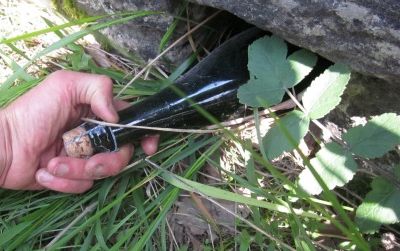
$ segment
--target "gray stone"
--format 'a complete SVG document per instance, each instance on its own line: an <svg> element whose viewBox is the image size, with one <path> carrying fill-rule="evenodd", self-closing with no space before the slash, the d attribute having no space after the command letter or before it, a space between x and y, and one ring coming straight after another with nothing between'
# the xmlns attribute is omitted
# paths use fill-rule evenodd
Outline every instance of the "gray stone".
<svg viewBox="0 0 400 251"><path fill-rule="evenodd" d="M400 88L398 84L375 78L353 73L347 89L342 98L342 102L338 108L346 113L349 117L358 116L363 116L367 117L380 115L386 112L400 113L400 104L399 100Z"/></svg>
<svg viewBox="0 0 400 251"><path fill-rule="evenodd" d="M350 65L354 70L367 75L372 75L389 80L399 81L400 71L400 0L385 0L381 1L371 0L326 0L322 1L300 0L190 0L196 3L226 10L251 23L261 28L272 32L294 44L311 50L335 62L340 62Z"/></svg>
<svg viewBox="0 0 400 251"><path fill-rule="evenodd" d="M365 76L357 73L352 73L352 76L342 97L341 103L331 112L326 116L325 120L332 122L344 129L347 129L358 124L361 124L371 117L391 112L396 113L400 113L400 104L399 100L400 86L399 84L374 77Z"/></svg>
<svg viewBox="0 0 400 251"><path fill-rule="evenodd" d="M353 70L364 74L371 75L393 81L400 82L400 13L400 1L396 0L375 1L371 0L330 0L322 1L300 0L189 0L196 3L225 10L232 13L250 23L280 36L293 44L309 49L335 62L340 62L351 66ZM173 15L177 14L178 7L181 1L173 0L148 1L144 0L125 0L121 1L105 0L94 1L84 0L77 0L75 5L92 15L132 10L151 10L164 11L171 14L151 16L121 25L111 27L101 31L107 38L118 46L134 52L145 60L155 57L158 53L158 47L161 38L173 20ZM186 44L181 44L168 53L166 58L172 62L179 62L190 53L190 47ZM196 5L191 5L190 9L194 20L202 20L207 14L205 9ZM174 34L174 40L185 32L185 28L182 24Z"/></svg>
<svg viewBox="0 0 400 251"><path fill-rule="evenodd" d="M151 15L143 18L139 18L120 25L115 25L101 30L101 32L107 39L110 44L115 48L121 48L128 51L144 61L155 58L159 53L159 47L161 39L174 19L174 15L177 15L181 1L165 0L152 1L144 0L126 0L122 1L104 0L95 1L83 0L78 0L74 3L78 9L83 10L89 15L111 14L120 12L148 10L165 12L161 15ZM191 50L190 46L186 43L182 43L167 53L164 59L173 63L179 63L188 56ZM195 21L203 18L207 8L195 5L190 13L195 13L190 18ZM186 32L186 25L179 25L173 34L171 40L174 41Z"/></svg>

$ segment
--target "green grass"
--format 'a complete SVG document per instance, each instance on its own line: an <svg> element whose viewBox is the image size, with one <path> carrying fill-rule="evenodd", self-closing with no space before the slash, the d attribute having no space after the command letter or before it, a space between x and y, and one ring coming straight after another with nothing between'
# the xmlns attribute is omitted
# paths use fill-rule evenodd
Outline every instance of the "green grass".
<svg viewBox="0 0 400 251"><path fill-rule="evenodd" d="M222 133L215 135L170 135L161 142L158 153L147 160L139 148L133 160L137 163L119 175L96 182L91 190L81 195L69 195L46 191L29 192L0 190L0 246L6 250L64 249L85 250L167 250L175 245L170 233L168 216L172 211L182 193L192 192L217 205L220 199L247 206L250 213L246 218L235 212L229 212L235 216L236 235L219 234L219 240L211 243L209 235L200 240L205 250L227 250L236 248L243 250L313 250L326 247L317 244L316 236L331 238L338 244L347 239L361 250L367 250L371 237L361 235L350 216L354 208L343 203L321 182L324 192L322 197L312 197L299 190L292 180L263 156L264 151L260 151L247 142L240 139L231 131L224 129ZM20 66L12 63L14 72L0 87L0 106L5 106L40 82L48 73L45 69L37 76L30 76L25 70L50 52L67 47L71 53L81 57L85 53L75 41L97 30L147 15L158 14L153 12L120 13L104 23L96 23L103 16L85 18L65 24L57 25L48 22L50 28L7 39L0 42L12 46L14 42L35 37L48 32L59 34L60 40L30 59L28 65ZM193 55L165 79L156 70L152 70L152 80L138 80L122 94L122 98L151 95L172 82L188 68L195 59ZM60 62L64 68L108 75L117 83L114 90L117 94L129 80L124 72L114 69L101 69L90 61L83 65L75 65L71 56ZM240 155L236 156L246 168L245 172L226 170L221 166L220 160L230 142L236 142L244 153L248 154L248 159ZM201 184L199 171L206 165L212 166L222 174L223 182L215 185ZM164 48L179 21L175 21L161 41L160 49ZM70 34L64 28L90 23L78 32ZM267 186L261 186L258 180L263 178L258 171L270 174ZM215 124L220 123L198 106L197 110ZM330 227L339 229L336 234L338 239L323 230ZM250 198L238 193L239 189L247 189L252 193ZM259 135L260 131L257 111L255 114L255 124ZM306 156L300 155L304 162L312 168ZM185 251L186 242L177 244Z"/></svg>

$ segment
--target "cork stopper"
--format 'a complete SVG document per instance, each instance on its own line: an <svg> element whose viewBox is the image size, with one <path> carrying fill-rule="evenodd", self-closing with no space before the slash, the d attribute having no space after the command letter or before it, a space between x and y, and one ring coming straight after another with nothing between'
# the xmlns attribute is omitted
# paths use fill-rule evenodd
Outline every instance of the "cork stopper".
<svg viewBox="0 0 400 251"><path fill-rule="evenodd" d="M85 133L87 132L85 128L81 126L79 126L63 134L64 147L68 156L78 158L87 158L93 155L94 151L93 147L90 140L89 135Z"/></svg>

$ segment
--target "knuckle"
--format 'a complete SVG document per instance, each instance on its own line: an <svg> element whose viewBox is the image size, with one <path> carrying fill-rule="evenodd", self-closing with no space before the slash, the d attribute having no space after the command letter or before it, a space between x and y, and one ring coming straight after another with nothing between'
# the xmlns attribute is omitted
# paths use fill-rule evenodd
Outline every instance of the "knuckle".
<svg viewBox="0 0 400 251"><path fill-rule="evenodd" d="M113 84L111 79L107 76L103 75L99 75L98 80L98 84L103 90L107 92L111 92L112 90Z"/></svg>
<svg viewBox="0 0 400 251"><path fill-rule="evenodd" d="M74 87L73 82L71 78L71 73L70 71L62 70L57 70L49 75L46 80L47 83L57 89L54 90L64 91L68 94L69 94L73 93L73 89Z"/></svg>
<svg viewBox="0 0 400 251"><path fill-rule="evenodd" d="M105 75L98 75L99 81L103 83L103 84L107 84L111 85L112 83L112 82L111 78Z"/></svg>
<svg viewBox="0 0 400 251"><path fill-rule="evenodd" d="M49 78L53 80L64 79L68 73L68 71L64 70L58 70L54 72L49 75Z"/></svg>

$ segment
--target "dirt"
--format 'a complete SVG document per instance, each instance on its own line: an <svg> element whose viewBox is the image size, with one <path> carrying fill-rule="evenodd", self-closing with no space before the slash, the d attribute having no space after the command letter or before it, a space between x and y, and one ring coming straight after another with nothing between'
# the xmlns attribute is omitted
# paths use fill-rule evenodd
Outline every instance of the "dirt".
<svg viewBox="0 0 400 251"><path fill-rule="evenodd" d="M44 19L45 18L56 24L62 24L68 21L59 15L51 8L50 1L42 0L31 1L23 0L16 1L10 0L0 0L0 40L10 38L49 27L46 23ZM19 41L12 44L27 56L26 57L31 58L39 52L59 39L54 33L48 33L23 41ZM22 66L26 64L28 60L14 51L8 45L0 44L0 83L4 82L12 73L12 69L8 65L13 61ZM28 69L28 72L34 75L38 72L38 66L33 66Z"/></svg>

